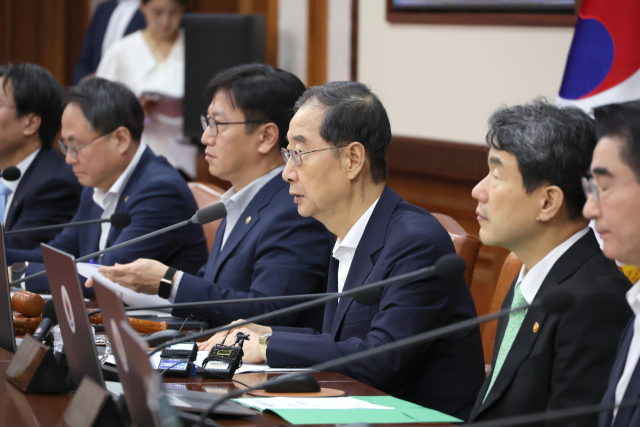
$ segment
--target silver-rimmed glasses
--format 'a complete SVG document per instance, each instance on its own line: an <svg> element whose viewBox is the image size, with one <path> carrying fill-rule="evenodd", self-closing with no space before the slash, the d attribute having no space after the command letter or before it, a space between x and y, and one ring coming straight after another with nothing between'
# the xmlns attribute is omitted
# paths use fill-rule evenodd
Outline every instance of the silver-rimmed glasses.
<svg viewBox="0 0 640 427"><path fill-rule="evenodd" d="M113 131L106 134L99 136L88 142L85 142L75 138L72 138L73 141L81 142L81 145L73 146L69 141L65 141L61 136L58 141L58 146L62 154L66 156L69 151L75 159L78 157L78 150L98 140L111 134Z"/></svg>
<svg viewBox="0 0 640 427"><path fill-rule="evenodd" d="M283 157L286 164L289 160L291 158L295 166L299 166L302 162L302 158L301 155L325 150L340 148L347 146L351 144L346 144L342 145L312 150L302 152L297 149L292 149L288 150L284 148L281 148L281 152Z"/></svg>
<svg viewBox="0 0 640 427"><path fill-rule="evenodd" d="M210 131L214 137L218 135L218 125L244 124L264 124L269 122L261 121L255 121L233 122L219 122L211 117L206 117L203 115L201 115L200 118L203 131L206 131L208 127Z"/></svg>
<svg viewBox="0 0 640 427"><path fill-rule="evenodd" d="M588 199L590 195L593 195L595 201L599 202L601 198L600 189L597 183L593 177L582 177L581 179L583 190L587 199ZM610 189L613 185L617 185L631 181L637 179L634 177L614 181L609 185L608 189Z"/></svg>

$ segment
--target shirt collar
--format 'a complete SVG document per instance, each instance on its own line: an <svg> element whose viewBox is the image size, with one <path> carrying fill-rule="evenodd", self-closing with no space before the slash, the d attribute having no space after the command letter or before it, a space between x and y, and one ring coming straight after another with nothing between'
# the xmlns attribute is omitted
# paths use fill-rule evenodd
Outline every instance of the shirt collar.
<svg viewBox="0 0 640 427"><path fill-rule="evenodd" d="M347 234L344 239L337 238L332 254L335 258L337 253L341 248L351 249L353 253L356 249L364 233L366 227L374 209L380 199L378 198L358 220L352 227Z"/></svg>
<svg viewBox="0 0 640 427"><path fill-rule="evenodd" d="M636 317L640 314L640 279L627 291L626 296L629 305L634 313Z"/></svg>
<svg viewBox="0 0 640 427"><path fill-rule="evenodd" d="M571 246L588 233L590 227L586 227L573 235L555 248L550 252L527 273L526 266L522 266L517 282L521 282L521 290L527 303L531 304L537 293L542 283L550 271L557 261Z"/></svg>
<svg viewBox="0 0 640 427"><path fill-rule="evenodd" d="M224 203L227 208L231 208L236 210L239 212L243 212L255 196L265 184L277 175L283 172L285 165L282 165L277 168L260 177L252 182L240 191L236 192L235 187L232 187L223 194L220 200Z"/></svg>
<svg viewBox="0 0 640 427"><path fill-rule="evenodd" d="M126 185L133 172L137 166L146 148L146 144L140 142L137 150L132 160L124 171L107 192L104 192L102 189L94 188L93 201L104 210L104 200L109 194L119 196Z"/></svg>
<svg viewBox="0 0 640 427"><path fill-rule="evenodd" d="M20 170L21 174L19 179L14 181L7 181L1 178L0 179L9 190L13 193L15 192L18 186L20 181L33 161L36 156L40 150L40 148L38 148L19 163L16 167Z"/></svg>

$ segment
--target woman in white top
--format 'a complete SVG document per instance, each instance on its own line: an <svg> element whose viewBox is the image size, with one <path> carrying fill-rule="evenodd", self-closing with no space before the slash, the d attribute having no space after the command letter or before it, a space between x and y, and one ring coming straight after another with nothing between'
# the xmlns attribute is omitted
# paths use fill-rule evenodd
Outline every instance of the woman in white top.
<svg viewBox="0 0 640 427"><path fill-rule="evenodd" d="M145 128L141 139L158 155L165 156L172 165L191 178L195 177L197 147L183 142L182 100L184 96L184 33L179 29L187 0L142 0L141 11L145 17L147 24L146 29L135 32L125 37L111 46L103 56L96 72L96 76L123 83L129 87L139 98L145 111Z"/></svg>

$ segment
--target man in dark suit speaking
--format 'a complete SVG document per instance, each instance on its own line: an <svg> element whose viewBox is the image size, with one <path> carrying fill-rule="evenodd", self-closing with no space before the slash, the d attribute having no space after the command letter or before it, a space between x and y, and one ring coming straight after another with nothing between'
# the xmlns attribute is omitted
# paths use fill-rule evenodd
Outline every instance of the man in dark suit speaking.
<svg viewBox="0 0 640 427"><path fill-rule="evenodd" d="M477 210L481 239L484 244L503 247L512 251L522 260L524 266L505 297L503 308L521 306L543 298L546 292L559 288L574 292L576 300L572 309L564 313L550 314L539 306L501 318L498 325L491 370L479 394L471 418L472 422L598 403L605 390L610 369L614 359L614 348L631 313L623 295L630 285L615 263L604 256L582 212L585 198L580 179L587 172L596 141L593 120L579 109L556 107L538 99L531 104L500 109L490 118L487 138L489 173L473 190L472 195L479 202ZM597 426L597 413L590 416L537 424L541 426Z"/></svg>
<svg viewBox="0 0 640 427"><path fill-rule="evenodd" d="M79 257L129 240L190 218L197 211L197 205L183 178L163 157L155 156L151 150L139 141L143 128L144 113L138 99L124 85L97 78L86 81L68 91L62 121L62 130L59 145L80 183L85 186L74 222L110 217L114 212L127 212L131 217L131 224L124 229L112 227L109 223L67 228L48 244L56 248ZM143 254L154 256L170 265L194 273L206 261L207 252L202 226L193 224L108 253L95 261L99 264L111 265L133 261ZM31 251L7 249L7 262L28 261L26 276L44 269L40 247ZM26 289L35 292L45 292L49 290L46 275L26 281Z"/></svg>
<svg viewBox="0 0 640 427"><path fill-rule="evenodd" d="M20 180L11 182L0 179L0 219L6 231L59 224L69 222L78 208L82 188L61 155L51 147L60 128L63 88L50 72L40 66L28 63L15 65L9 64L0 67L0 170L15 165L21 172ZM56 236L59 229L6 236L7 248L32 249Z"/></svg>
<svg viewBox="0 0 640 427"><path fill-rule="evenodd" d="M282 151L287 161L283 174L301 216L316 218L338 237L329 266L328 292L345 291L432 265L442 256L455 251L449 234L430 213L406 202L385 184L387 174L385 154L391 140L391 131L387 113L378 98L364 84L351 82L333 82L307 90L298 102L288 133L288 147ZM380 302L373 306L361 305L348 296L326 304L322 334L310 329L273 327L253 325L240 329L252 337L244 343L245 360L253 362L266 361L272 367L309 366L382 345L477 316L465 278L461 275L453 283L419 278L384 287ZM338 369L343 373L388 393L464 419L468 416L484 376L482 346L478 327L429 343L369 358ZM208 347L221 340L221 334L207 342Z"/></svg>

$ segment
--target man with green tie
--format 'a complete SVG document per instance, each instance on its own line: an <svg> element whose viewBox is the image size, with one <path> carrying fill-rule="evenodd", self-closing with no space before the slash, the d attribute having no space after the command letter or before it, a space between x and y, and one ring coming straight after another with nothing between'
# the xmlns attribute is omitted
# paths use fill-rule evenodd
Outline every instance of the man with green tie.
<svg viewBox="0 0 640 427"><path fill-rule="evenodd" d="M574 306L564 313L548 313L540 306L533 306L499 319L491 370L477 398L470 421L481 421L598 403L605 391L618 340L631 314L624 295L631 285L614 263L604 256L581 210L586 201L580 179L588 170L596 143L594 122L587 114L576 108L559 108L539 99L527 105L500 108L490 119L486 140L490 149L488 158L489 174L471 191L478 204L477 212L483 244L503 247L515 253L524 263L505 298L503 308L525 306L543 298L545 293L557 288L569 290L576 295ZM597 426L598 415L537 424L541 426Z"/></svg>

